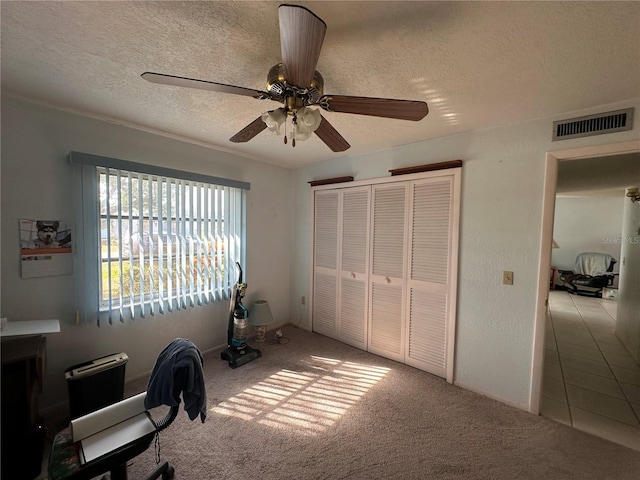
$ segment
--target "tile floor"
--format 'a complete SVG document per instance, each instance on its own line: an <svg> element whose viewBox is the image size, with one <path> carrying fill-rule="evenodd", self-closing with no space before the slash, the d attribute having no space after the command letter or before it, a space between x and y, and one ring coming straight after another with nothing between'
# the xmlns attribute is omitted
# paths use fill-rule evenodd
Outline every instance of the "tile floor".
<svg viewBox="0 0 640 480"><path fill-rule="evenodd" d="M616 301L568 294L566 291L551 291L549 298L549 314L545 331L545 355L541 409L542 415L581 430L640 451L640 368L614 333L616 309Z"/></svg>

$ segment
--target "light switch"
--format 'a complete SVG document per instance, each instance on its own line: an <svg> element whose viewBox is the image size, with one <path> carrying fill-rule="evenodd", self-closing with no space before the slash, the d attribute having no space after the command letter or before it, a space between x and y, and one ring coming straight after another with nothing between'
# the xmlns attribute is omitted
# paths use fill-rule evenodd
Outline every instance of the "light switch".
<svg viewBox="0 0 640 480"><path fill-rule="evenodd" d="M513 272L511 271L503 271L503 284L508 285L513 285Z"/></svg>

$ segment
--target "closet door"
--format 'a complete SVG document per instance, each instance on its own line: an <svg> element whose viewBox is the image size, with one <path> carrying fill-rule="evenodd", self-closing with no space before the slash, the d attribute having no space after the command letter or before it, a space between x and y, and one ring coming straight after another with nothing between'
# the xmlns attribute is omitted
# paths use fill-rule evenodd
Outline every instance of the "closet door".
<svg viewBox="0 0 640 480"><path fill-rule="evenodd" d="M406 219L408 196L408 184L403 182L399 184L382 184L372 186L372 241L369 304L369 328L368 351L385 357L404 362L404 284L406 229Z"/></svg>
<svg viewBox="0 0 640 480"><path fill-rule="evenodd" d="M343 342L366 350L367 342L368 261L369 243L370 186L344 189L342 193L341 211L340 248L339 302L338 333L338 339Z"/></svg>
<svg viewBox="0 0 640 480"><path fill-rule="evenodd" d="M455 320L456 272L458 210L454 195L456 187L455 177L451 175L411 182L410 190L411 202L409 217L408 275L406 296L407 316L405 363L453 381L453 339Z"/></svg>
<svg viewBox="0 0 640 480"><path fill-rule="evenodd" d="M406 180L394 179L369 185L315 190L314 195L314 235L312 307L312 327L314 331L376 354L408 364L453 381L453 375L460 184L460 171L452 169Z"/></svg>
<svg viewBox="0 0 640 480"><path fill-rule="evenodd" d="M314 243L313 276L312 323L313 331L336 339L338 335L338 326L337 322L338 314L337 306L338 292L338 257L339 191L316 191L314 201Z"/></svg>

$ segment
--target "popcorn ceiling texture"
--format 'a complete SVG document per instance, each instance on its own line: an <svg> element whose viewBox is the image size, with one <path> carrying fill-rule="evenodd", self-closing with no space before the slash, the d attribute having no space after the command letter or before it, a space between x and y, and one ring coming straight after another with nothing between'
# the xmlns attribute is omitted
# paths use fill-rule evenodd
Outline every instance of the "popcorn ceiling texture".
<svg viewBox="0 0 640 480"><path fill-rule="evenodd" d="M212 92L150 84L139 77L143 71L153 71L264 90L268 69L280 60L277 2L151 2L5 2L1 3L2 89L6 92L80 112L181 137L271 163L293 167L320 160L357 155L432 138L550 116L550 121L567 112L640 97L640 3L628 2L302 2L329 25L317 68L325 78L325 93L423 100L430 105L430 113L421 123L322 112L353 147L343 154L333 153L315 136L293 149L266 130L247 144L231 144L228 139L266 110L279 107L277 103Z"/></svg>

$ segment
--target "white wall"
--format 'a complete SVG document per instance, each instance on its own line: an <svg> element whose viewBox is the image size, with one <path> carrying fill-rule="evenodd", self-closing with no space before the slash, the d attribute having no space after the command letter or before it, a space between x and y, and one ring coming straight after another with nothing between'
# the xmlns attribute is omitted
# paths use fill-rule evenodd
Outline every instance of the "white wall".
<svg viewBox="0 0 640 480"><path fill-rule="evenodd" d="M616 322L616 334L636 361L640 365L640 202L632 203L629 199L625 199L624 203L622 237L619 288L619 295Z"/></svg>
<svg viewBox="0 0 640 480"><path fill-rule="evenodd" d="M66 400L67 394L63 371L71 365L121 350L128 353L127 378L135 378L150 371L160 350L178 336L192 339L202 351L226 344L228 303L224 302L174 313L97 327L94 323L74 325L74 279L72 275L22 280L20 274L18 222L20 218L73 220L71 168L67 161L68 152L73 150L251 182L251 189L247 195L247 262L244 279L248 284L246 305L259 298L268 299L276 322L283 324L289 321L292 175L290 170L261 163L211 149L68 113L7 97L2 97L1 258L1 293L0 315L11 320L23 320L57 318L61 321L61 333L48 336L48 369L41 406L46 407Z"/></svg>
<svg viewBox="0 0 640 480"><path fill-rule="evenodd" d="M63 333L49 336L49 366L45 393L40 401L44 406L65 400L67 391L61 371L72 364L115 351L126 351L131 359L126 369L130 378L149 371L159 350L177 336L191 337L204 351L226 342L227 305L220 304L97 329L94 324L74 326L73 280L71 276L21 280L19 271L17 222L19 218L68 218L72 210L70 168L65 160L70 149L184 169L251 182L252 188L248 196L247 303L257 298L268 298L278 322L292 321L310 329L308 310L300 305L300 296L310 296L311 209L309 180L352 174L357 180L389 176L388 169L456 159L463 159L455 383L527 410L529 402L540 241L545 152L640 139L640 102L636 101L599 107L562 116L583 115L635 105L636 113L633 131L551 143L551 119L432 140L356 157L348 157L311 165L292 171L244 159L233 155L3 97L2 103L1 256L1 315L14 319L60 318ZM502 270L514 270L514 286L501 285Z"/></svg>
<svg viewBox="0 0 640 480"><path fill-rule="evenodd" d="M524 409L529 409L537 287L538 281L545 160L545 152L639 139L639 110L637 101L611 105L558 116L564 118L612 110L636 104L635 127L633 131L551 143L553 118L432 140L356 157L348 157L299 168L294 175L294 257L292 266L291 309L293 319L300 310L300 297L310 295L311 201L308 181L352 174L356 180L389 176L388 169L458 159L463 159L456 352L454 377L457 384ZM502 283L502 270L514 271L514 286L506 286ZM310 328L308 311L303 311L299 319L305 328Z"/></svg>
<svg viewBox="0 0 640 480"><path fill-rule="evenodd" d="M578 253L587 252L598 252L612 255L618 263L614 267L614 271L619 271L622 224L622 217L624 196L621 192L620 197L590 196L571 197L557 196L556 202L553 237L560 247L552 250L552 264L561 270L572 270Z"/></svg>

